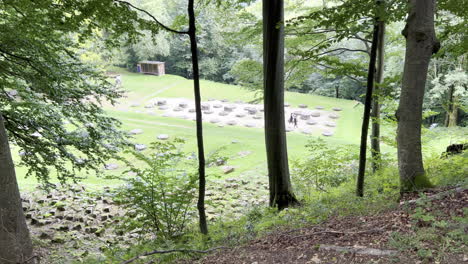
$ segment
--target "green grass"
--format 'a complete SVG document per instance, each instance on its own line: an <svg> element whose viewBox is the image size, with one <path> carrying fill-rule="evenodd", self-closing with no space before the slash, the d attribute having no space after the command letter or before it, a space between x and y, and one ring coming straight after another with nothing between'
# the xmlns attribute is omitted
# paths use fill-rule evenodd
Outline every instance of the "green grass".
<svg viewBox="0 0 468 264"><path fill-rule="evenodd" d="M164 134L180 137L186 139L185 152L196 152L195 122L192 121L134 112L138 110L145 113L144 104L151 99L158 98L176 98L180 97L193 99L193 81L175 75L154 76L131 73L119 68L113 68L113 71L122 74L123 87L127 92L124 102L138 102L142 106L129 109L122 109L118 107L105 106L106 111L123 122L123 129L128 130L139 128L143 129L144 133L133 138L135 143L148 144L156 140L157 135ZM258 128L232 127L221 127L208 123L204 123L204 136L207 155L220 147L225 146L224 154L230 158L228 164L237 168L235 171L225 177L236 177L241 174L246 173L266 178L266 159L263 129ZM323 106L327 111L334 107L340 107L344 110L339 113L341 118L337 120L337 126L334 137L324 137L318 134L306 135L295 132L288 133L288 152L291 159L301 158L305 152L305 143L312 137L322 137L330 144L359 144L363 106L355 101L305 94L286 92L284 99L294 107L300 104L305 104L312 108L316 106ZM201 80L202 97L204 101L210 98L219 99L250 101L254 98L254 93L238 86L224 84ZM20 188L25 189L35 188L37 182L32 178L25 178L26 168L16 167ZM103 185L113 185L119 182L104 180L91 173L82 183L92 187L99 188ZM447 137L437 138L436 152L445 147ZM207 169L207 174L220 174L221 169L216 167ZM383 150L395 154L395 148L384 145ZM237 153L248 150L251 154L241 158ZM124 171L123 165L120 169L110 172L117 175ZM13 159L18 160L19 158L16 154ZM233 139L239 143L232 144ZM157 115L162 112L156 110Z"/></svg>

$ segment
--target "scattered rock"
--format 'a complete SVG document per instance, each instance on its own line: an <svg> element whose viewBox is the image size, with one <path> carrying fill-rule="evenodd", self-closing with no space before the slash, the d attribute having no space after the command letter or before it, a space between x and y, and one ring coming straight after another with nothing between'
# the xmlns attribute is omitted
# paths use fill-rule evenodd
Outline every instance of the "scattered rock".
<svg viewBox="0 0 468 264"><path fill-rule="evenodd" d="M179 112L183 110L183 108L179 107L177 107L172 110L175 112Z"/></svg>
<svg viewBox="0 0 468 264"><path fill-rule="evenodd" d="M333 113L328 116L332 119L338 119L340 116L334 113Z"/></svg>
<svg viewBox="0 0 468 264"><path fill-rule="evenodd" d="M161 110L167 110L170 108L167 106L159 106L158 109Z"/></svg>
<svg viewBox="0 0 468 264"><path fill-rule="evenodd" d="M230 120L225 124L232 126L236 125L238 123L234 120Z"/></svg>
<svg viewBox="0 0 468 264"><path fill-rule="evenodd" d="M135 135L142 134L143 132L143 130L141 129L133 129L130 131L129 132L130 135Z"/></svg>
<svg viewBox="0 0 468 264"><path fill-rule="evenodd" d="M135 103L131 103L130 106L131 107L136 107L140 106L138 103L134 102Z"/></svg>
<svg viewBox="0 0 468 264"><path fill-rule="evenodd" d="M115 170L119 168L119 165L114 163L109 163L111 164L106 164L105 167L106 170Z"/></svg>
<svg viewBox="0 0 468 264"><path fill-rule="evenodd" d="M157 136L157 139L161 140L165 140L169 139L169 135L165 134L161 134Z"/></svg>
<svg viewBox="0 0 468 264"><path fill-rule="evenodd" d="M226 174L232 173L235 169L234 167L230 166L223 166L222 169L223 173Z"/></svg>
<svg viewBox="0 0 468 264"><path fill-rule="evenodd" d="M308 120L306 123L306 124L311 125L315 125L318 123L316 121L312 120Z"/></svg>
<svg viewBox="0 0 468 264"><path fill-rule="evenodd" d="M284 105L284 107L290 107L290 103L285 102Z"/></svg>
<svg viewBox="0 0 468 264"><path fill-rule="evenodd" d="M229 102L229 100L227 99L222 99L221 102Z"/></svg>
<svg viewBox="0 0 468 264"><path fill-rule="evenodd" d="M301 108L307 108L308 106L304 104L299 104L298 107Z"/></svg>
<svg viewBox="0 0 468 264"><path fill-rule="evenodd" d="M337 107L333 107L332 110L335 111L342 111L342 108Z"/></svg>
<svg viewBox="0 0 468 264"><path fill-rule="evenodd" d="M312 112L311 115L313 117L320 117L321 113L320 115L320 112Z"/></svg>
<svg viewBox="0 0 468 264"><path fill-rule="evenodd" d="M188 104L186 103L179 103L178 107L179 106L181 108L187 108L188 106Z"/></svg>
<svg viewBox="0 0 468 264"><path fill-rule="evenodd" d="M218 123L221 121L219 119L213 118L215 119L211 119L210 122L211 123Z"/></svg>
<svg viewBox="0 0 468 264"><path fill-rule="evenodd" d="M324 131L323 130L322 135L327 136L333 136L333 132L329 131Z"/></svg>
<svg viewBox="0 0 468 264"><path fill-rule="evenodd" d="M135 144L134 147L136 151L142 151L146 149L147 147L146 145L142 144Z"/></svg>
<svg viewBox="0 0 468 264"><path fill-rule="evenodd" d="M241 113L239 113L234 116L241 118L245 117L245 114Z"/></svg>
<svg viewBox="0 0 468 264"><path fill-rule="evenodd" d="M225 116L229 115L229 112L223 111L219 113L219 116Z"/></svg>
<svg viewBox="0 0 468 264"><path fill-rule="evenodd" d="M222 108L222 105L220 104L215 104L214 103L213 108Z"/></svg>
<svg viewBox="0 0 468 264"><path fill-rule="evenodd" d="M196 111L196 109L192 108L187 111L190 113L195 113Z"/></svg>
<svg viewBox="0 0 468 264"><path fill-rule="evenodd" d="M245 123L244 126L247 127L252 128L256 126L255 123L252 123L248 122L250 123Z"/></svg>
<svg viewBox="0 0 468 264"><path fill-rule="evenodd" d="M154 104L152 103L148 103L150 104L147 104L143 107L148 108L154 108Z"/></svg>
<svg viewBox="0 0 468 264"><path fill-rule="evenodd" d="M209 114L213 114L214 112L210 110L206 110L208 111L204 111L203 113L209 115Z"/></svg>
<svg viewBox="0 0 468 264"><path fill-rule="evenodd" d="M322 106L316 106L315 108L319 110L321 110L325 108Z"/></svg>

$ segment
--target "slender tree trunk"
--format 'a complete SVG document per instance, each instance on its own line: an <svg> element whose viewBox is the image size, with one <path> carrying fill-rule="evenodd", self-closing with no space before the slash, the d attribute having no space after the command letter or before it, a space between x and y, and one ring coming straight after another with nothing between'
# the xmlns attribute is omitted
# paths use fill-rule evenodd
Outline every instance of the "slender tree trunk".
<svg viewBox="0 0 468 264"><path fill-rule="evenodd" d="M189 0L188 4L189 24L189 28L188 33L190 40L192 59L194 86L195 107L196 111L196 122L197 142L198 150L199 172L199 193L197 206L199 213L199 225L201 233L208 234L208 230L205 209L205 190L206 186L205 171L205 161L203 137L202 117L201 102L200 87L199 76L198 53L196 35L195 15L194 8L194 0Z"/></svg>
<svg viewBox="0 0 468 264"><path fill-rule="evenodd" d="M401 93L399 105L396 116L398 121L397 138L397 145L401 192L411 191L422 187L426 187L431 185L425 176L423 164L421 145L421 133L422 111L423 100L429 64L432 54L437 52L440 47L440 43L436 40L434 25L434 19L435 1L427 0L409 0L409 13L406 26L402 33L406 38L406 51Z"/></svg>
<svg viewBox="0 0 468 264"><path fill-rule="evenodd" d="M292 191L289 172L286 137L285 126L284 101L284 4L283 0L263 0L263 45L264 55L264 91L265 137L269 178L270 206L277 207L281 210L285 208L298 203Z"/></svg>
<svg viewBox="0 0 468 264"><path fill-rule="evenodd" d="M335 88L335 94L336 98L339 98L339 88L338 84Z"/></svg>
<svg viewBox="0 0 468 264"><path fill-rule="evenodd" d="M448 108L446 114L445 122L444 122L446 127L452 127L457 125L458 113L458 109L455 102L456 100L453 95L454 91L454 87L452 84L449 88L448 93Z"/></svg>
<svg viewBox="0 0 468 264"><path fill-rule="evenodd" d="M375 78L376 83L374 87L372 107L371 117L372 119L371 143L372 163L372 168L374 173L379 169L381 161L380 138L380 87L383 80L384 65L385 43L385 21L379 21L378 24L379 29L377 49L378 53L377 64L377 70Z"/></svg>
<svg viewBox="0 0 468 264"><path fill-rule="evenodd" d="M25 217L23 213L21 200L16 178L14 166L2 115L0 111L0 263L23 263L32 257L32 245Z"/></svg>
<svg viewBox="0 0 468 264"><path fill-rule="evenodd" d="M367 80L367 87L363 117L362 129L361 134L360 152L359 163L359 168L357 180L357 184L356 195L362 197L364 193L364 182L366 162L367 141L371 107L374 81L375 68L376 64L377 50L379 31L379 25L376 23L374 26L370 57Z"/></svg>

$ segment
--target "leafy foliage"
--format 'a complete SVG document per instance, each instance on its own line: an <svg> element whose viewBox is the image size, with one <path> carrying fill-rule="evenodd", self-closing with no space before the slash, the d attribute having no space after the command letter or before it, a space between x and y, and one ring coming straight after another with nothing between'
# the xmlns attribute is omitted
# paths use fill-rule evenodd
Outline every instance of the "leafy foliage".
<svg viewBox="0 0 468 264"><path fill-rule="evenodd" d="M293 161L292 178L299 193L306 197L310 197L312 189L326 192L329 188L336 187L347 181L349 181L356 170L357 169L354 163L358 160L356 147L348 146L329 146L324 140L320 138L316 140L310 140L306 146L308 150L309 154L306 159Z"/></svg>
<svg viewBox="0 0 468 264"><path fill-rule="evenodd" d="M151 154L144 154L134 151L130 151L138 161L144 163L143 167L127 161L127 166L131 169L127 172L135 173L135 177L121 177L128 184L118 192L117 197L124 207L130 210L134 210L131 216L124 223L128 229L135 229L148 230L152 232L160 238L170 239L182 235L190 221L191 214L193 213L191 208L196 195L197 174L186 169L188 164L186 155L179 149L184 140L176 139L172 142L155 142L151 144L149 148ZM138 216L137 222L130 218Z"/></svg>

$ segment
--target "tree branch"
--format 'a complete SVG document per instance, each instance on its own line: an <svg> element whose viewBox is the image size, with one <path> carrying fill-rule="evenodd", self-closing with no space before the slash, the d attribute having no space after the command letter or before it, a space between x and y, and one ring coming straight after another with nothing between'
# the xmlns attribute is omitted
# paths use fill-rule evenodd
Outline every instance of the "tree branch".
<svg viewBox="0 0 468 264"><path fill-rule="evenodd" d="M113 0L116 2L121 4L126 5L147 15L155 22L160 26L166 30L173 33L178 34L188 34L188 31L181 31L175 30L167 26L162 23L155 17L152 14L145 10L137 7L130 3L126 1L118 0Z"/></svg>
<svg viewBox="0 0 468 264"><path fill-rule="evenodd" d="M227 248L225 247L215 247L217 248L213 248L205 250L199 250L185 249L181 249L161 250L157 250L149 252L147 252L141 255L139 255L130 259L126 261L121 262L120 264L128 264L134 262L134 261L139 259L142 257L144 257L157 254L164 254L177 252L188 253L207 253L220 249Z"/></svg>

